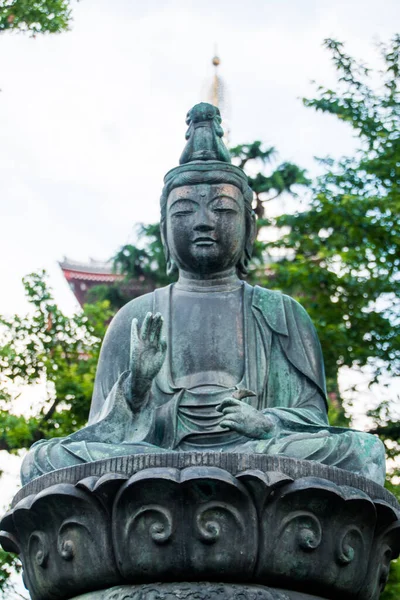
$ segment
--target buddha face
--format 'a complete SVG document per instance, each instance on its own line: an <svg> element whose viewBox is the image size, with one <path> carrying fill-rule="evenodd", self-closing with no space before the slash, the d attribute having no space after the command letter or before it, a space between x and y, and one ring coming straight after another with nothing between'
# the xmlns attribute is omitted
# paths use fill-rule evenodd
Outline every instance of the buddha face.
<svg viewBox="0 0 400 600"><path fill-rule="evenodd" d="M178 268L194 274L215 274L235 267L242 254L245 241L245 230L244 201L242 193L237 187L231 184L199 184L178 187L172 190L168 198L166 220L167 241L171 255Z"/></svg>

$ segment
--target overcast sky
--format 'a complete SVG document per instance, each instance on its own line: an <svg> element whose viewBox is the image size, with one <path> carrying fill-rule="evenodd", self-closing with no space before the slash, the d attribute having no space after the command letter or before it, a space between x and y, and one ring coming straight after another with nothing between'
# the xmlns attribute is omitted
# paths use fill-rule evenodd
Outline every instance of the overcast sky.
<svg viewBox="0 0 400 600"><path fill-rule="evenodd" d="M248 3L220 0L149 0L140 3L126 0L85 0L72 4L74 19L71 32L31 39L20 34L0 36L0 203L1 210L0 263L0 313L24 310L22 275L41 268L48 269L58 302L69 311L76 305L56 263L65 255L77 260L106 259L131 238L134 224L158 219L158 201L165 171L176 165L184 144L185 114L192 105L202 99L201 90L213 72L211 64L215 43L222 61L220 72L229 88L231 105L231 138L233 144L260 139L278 148L281 160L290 160L313 170L313 155L341 154L352 150L353 142L347 127L328 116L318 115L302 106L299 97L313 94L312 79L329 85L335 80L327 52L322 49L323 38L333 36L348 43L348 50L368 61L375 59L374 42L390 38L400 20L399 0L312 1L308 0L252 0Z"/></svg>

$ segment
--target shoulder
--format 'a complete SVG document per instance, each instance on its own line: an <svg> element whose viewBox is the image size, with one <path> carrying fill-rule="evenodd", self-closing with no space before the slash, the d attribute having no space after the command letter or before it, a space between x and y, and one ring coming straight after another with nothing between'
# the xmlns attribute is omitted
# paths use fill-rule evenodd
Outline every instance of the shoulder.
<svg viewBox="0 0 400 600"><path fill-rule="evenodd" d="M289 335L290 326L295 322L299 327L314 331L314 326L307 312L300 303L293 298L279 291L255 286L253 294L253 303L258 309L262 311L272 329L283 335Z"/></svg>
<svg viewBox="0 0 400 600"><path fill-rule="evenodd" d="M119 310L110 323L109 329L111 328L118 327L132 321L133 317L139 320L143 319L147 312L152 311L154 300L154 291L131 300Z"/></svg>
<svg viewBox="0 0 400 600"><path fill-rule="evenodd" d="M285 294L281 294L284 302L286 312L291 312L297 321L301 323L304 327L314 329L314 325L306 309L297 301L293 298Z"/></svg>
<svg viewBox="0 0 400 600"><path fill-rule="evenodd" d="M152 292L136 298L130 301L119 310L110 323L107 329L103 344L103 350L110 348L114 351L115 346L125 342L127 343L130 338L131 325L134 318L138 320L140 326L147 312L153 312L154 300L154 292Z"/></svg>

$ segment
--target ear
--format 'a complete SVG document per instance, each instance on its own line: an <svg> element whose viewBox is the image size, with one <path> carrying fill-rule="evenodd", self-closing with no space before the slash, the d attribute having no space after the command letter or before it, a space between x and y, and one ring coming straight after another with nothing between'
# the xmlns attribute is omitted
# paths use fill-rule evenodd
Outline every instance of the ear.
<svg viewBox="0 0 400 600"><path fill-rule="evenodd" d="M248 265L251 259L254 244L256 237L257 232L256 223L256 216L253 210L251 213L246 213L246 236L245 243L242 255L237 265L237 269L241 274L246 275L248 274Z"/></svg>
<svg viewBox="0 0 400 600"><path fill-rule="evenodd" d="M257 229L256 222L257 218L255 212L251 210L251 215L248 221L248 225L249 231L247 232L246 245L245 249L249 260L251 259L254 244L257 234Z"/></svg>
<svg viewBox="0 0 400 600"><path fill-rule="evenodd" d="M170 254L169 245L168 247L166 232L166 220L162 218L160 225L160 231L162 244L165 258L166 262L166 272L168 276L172 275L173 273L177 271L177 267L172 258Z"/></svg>

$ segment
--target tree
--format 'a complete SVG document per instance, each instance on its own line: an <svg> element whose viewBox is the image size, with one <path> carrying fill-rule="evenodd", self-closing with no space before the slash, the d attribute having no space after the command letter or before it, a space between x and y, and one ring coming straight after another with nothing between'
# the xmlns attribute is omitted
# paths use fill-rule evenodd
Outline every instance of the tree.
<svg viewBox="0 0 400 600"><path fill-rule="evenodd" d="M341 43L331 40L325 42L338 73L338 89L333 91L319 86L317 98L304 100L305 105L340 118L352 126L359 143L355 155L338 160L326 159L322 162L326 170L313 187L313 198L307 210L291 215L281 215L274 223L283 233L278 241L265 246L272 253L278 249L286 257L271 265L274 285L290 293L306 306L318 328L325 356L327 376L331 394L337 394L337 378L340 367L367 367L372 371L371 384L377 382L384 371L395 376L400 373L400 304L399 300L400 228L398 217L400 206L400 121L399 70L400 36L396 36L388 47L381 46L384 70L377 73L360 64L346 54ZM381 86L371 87L374 77L381 77ZM399 440L399 431L392 428L394 439Z"/></svg>
<svg viewBox="0 0 400 600"><path fill-rule="evenodd" d="M58 33L68 29L71 21L71 17L70 0L0 0L0 32L7 31L13 31L29 33L34 36L41 33Z"/></svg>
<svg viewBox="0 0 400 600"><path fill-rule="evenodd" d="M400 371L400 222L398 217L400 209L400 35L396 35L390 43L379 48L383 68L379 70L370 69L347 54L342 43L329 39L324 42L339 77L336 90L318 86L316 98L304 99L305 106L334 116L346 122L352 129L358 142L354 156L334 160L330 158L320 161L325 170L312 187L313 197L306 210L293 214L282 215L271 223L281 231L278 241L266 243L264 249L271 257L277 252L278 259L268 265L268 276L262 277L262 269L257 269L255 273L262 283L283 290L296 298L306 307L316 325L324 352L329 396L336 409L336 425L344 419L338 385L339 370L343 366L368 370L371 385L379 381L382 373L398 378ZM392 464L387 486L400 497L396 484L399 476L400 431L394 410L398 398L388 396L387 400L368 413L375 423L372 431L379 434L386 445L389 458L398 460ZM382 598L397 598L400 590L400 563L394 564L389 585Z"/></svg>
<svg viewBox="0 0 400 600"><path fill-rule="evenodd" d="M58 436L66 435L83 426L87 419L100 347L107 323L112 314L108 302L85 306L83 311L70 317L63 314L56 304L47 283L45 273L32 274L24 279L25 292L34 312L24 317L15 315L10 318L0 317L1 333L0 358L1 377L0 382L0 450L15 451L28 447L37 440L54 436L55 430ZM21 385L41 384L43 388L43 399L29 418L12 413L14 396L10 391L14 384Z"/></svg>
<svg viewBox="0 0 400 600"><path fill-rule="evenodd" d="M25 291L31 307L31 313L23 317L16 315L10 318L0 317L0 451L17 452L42 438L67 435L86 424L100 347L107 322L112 314L106 301L92 305L85 306L84 311L71 317L65 316L55 303L44 272L28 276L24 280ZM15 394L11 390L18 386L27 386L36 384L42 385L42 400L32 411L31 416L27 417L15 412ZM0 593L9 594L9 577L13 570L19 569L19 560L0 550Z"/></svg>
<svg viewBox="0 0 400 600"><path fill-rule="evenodd" d="M284 162L270 173L259 172L254 176L248 175L249 183L255 194L255 200L254 209L258 219L258 228L260 229L265 224L265 207L266 203L277 198L284 193L289 193L296 197L296 193L293 189L294 186L309 186L311 182L306 176L305 170L292 163ZM243 144L230 149L231 156L235 159L238 165L245 170L249 162L255 162L264 166L271 163L274 158L276 158L277 152L274 147L269 147L263 150L262 142L256 141L249 144Z"/></svg>

